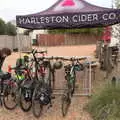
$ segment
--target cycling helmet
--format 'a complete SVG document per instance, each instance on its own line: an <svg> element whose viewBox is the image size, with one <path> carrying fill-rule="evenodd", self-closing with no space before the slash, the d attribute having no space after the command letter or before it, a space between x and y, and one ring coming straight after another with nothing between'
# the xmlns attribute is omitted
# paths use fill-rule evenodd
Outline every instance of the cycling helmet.
<svg viewBox="0 0 120 120"><path fill-rule="evenodd" d="M29 62L29 56L27 54L23 56L24 60L24 62Z"/></svg>
<svg viewBox="0 0 120 120"><path fill-rule="evenodd" d="M61 69L63 65L62 61L57 61L53 64L53 68L56 69Z"/></svg>

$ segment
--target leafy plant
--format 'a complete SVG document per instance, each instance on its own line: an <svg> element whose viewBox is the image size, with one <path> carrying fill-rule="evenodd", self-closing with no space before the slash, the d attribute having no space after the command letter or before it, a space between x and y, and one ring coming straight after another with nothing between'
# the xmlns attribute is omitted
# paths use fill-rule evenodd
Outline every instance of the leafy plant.
<svg viewBox="0 0 120 120"><path fill-rule="evenodd" d="M105 86L105 87L102 91L97 93L93 96L91 101L90 101L86 107L86 108L88 111L89 112L90 112L94 120L119 120L120 118L120 107L119 109L120 103L120 86L116 86L116 87L109 85L107 86Z"/></svg>
<svg viewBox="0 0 120 120"><path fill-rule="evenodd" d="M12 35L13 36L17 34L16 31L16 27L12 24L9 22L6 24L7 35Z"/></svg>
<svg viewBox="0 0 120 120"><path fill-rule="evenodd" d="M55 33L69 33L80 34L78 33L86 34L90 34L101 35L102 31L102 28L84 28L80 29L64 29L56 30L58 29L52 30L48 30L48 33L52 33L50 34Z"/></svg>
<svg viewBox="0 0 120 120"><path fill-rule="evenodd" d="M6 33L6 26L5 22L1 19L0 20L0 35L5 35Z"/></svg>
<svg viewBox="0 0 120 120"><path fill-rule="evenodd" d="M4 20L0 19L0 35L12 35L13 36L17 34L16 29L16 27L12 24L9 22L6 24Z"/></svg>

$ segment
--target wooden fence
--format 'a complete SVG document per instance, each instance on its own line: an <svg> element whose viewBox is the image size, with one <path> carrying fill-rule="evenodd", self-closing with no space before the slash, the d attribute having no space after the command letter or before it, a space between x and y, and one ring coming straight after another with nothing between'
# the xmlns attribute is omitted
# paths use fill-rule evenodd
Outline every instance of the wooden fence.
<svg viewBox="0 0 120 120"><path fill-rule="evenodd" d="M39 34L37 37L37 41L38 45L43 46L57 46L72 45L81 45L92 44L96 44L97 40L99 40L102 38L99 36L84 34Z"/></svg>
<svg viewBox="0 0 120 120"><path fill-rule="evenodd" d="M31 38L28 36L22 35L12 36L4 35L0 35L0 49L4 47L7 47L11 49L12 50L17 49L23 51L31 50L32 46L31 42Z"/></svg>

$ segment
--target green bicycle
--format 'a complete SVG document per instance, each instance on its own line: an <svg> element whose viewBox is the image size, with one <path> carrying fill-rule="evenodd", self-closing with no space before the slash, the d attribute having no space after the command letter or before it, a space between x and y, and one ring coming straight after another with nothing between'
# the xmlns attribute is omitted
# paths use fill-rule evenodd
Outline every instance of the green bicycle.
<svg viewBox="0 0 120 120"><path fill-rule="evenodd" d="M82 64L78 61L82 59L80 58L76 59L74 58L72 58L67 60L70 60L72 63L65 66L64 65L65 73L65 78L67 81L66 87L67 87L65 90L63 95L62 96L62 113L63 117L66 116L67 113L70 105L71 103L71 99L73 95L75 90L76 76L76 71L82 71L84 68L83 64Z"/></svg>

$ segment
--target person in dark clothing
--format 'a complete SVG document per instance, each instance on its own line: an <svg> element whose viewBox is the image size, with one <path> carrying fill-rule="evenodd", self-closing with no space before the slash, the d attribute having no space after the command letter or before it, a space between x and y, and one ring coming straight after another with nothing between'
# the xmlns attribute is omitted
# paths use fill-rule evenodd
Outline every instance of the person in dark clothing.
<svg viewBox="0 0 120 120"><path fill-rule="evenodd" d="M0 50L0 72L2 72L1 68L2 70L2 66L6 57L10 55L11 55L11 50L8 48L3 48L1 49Z"/></svg>

